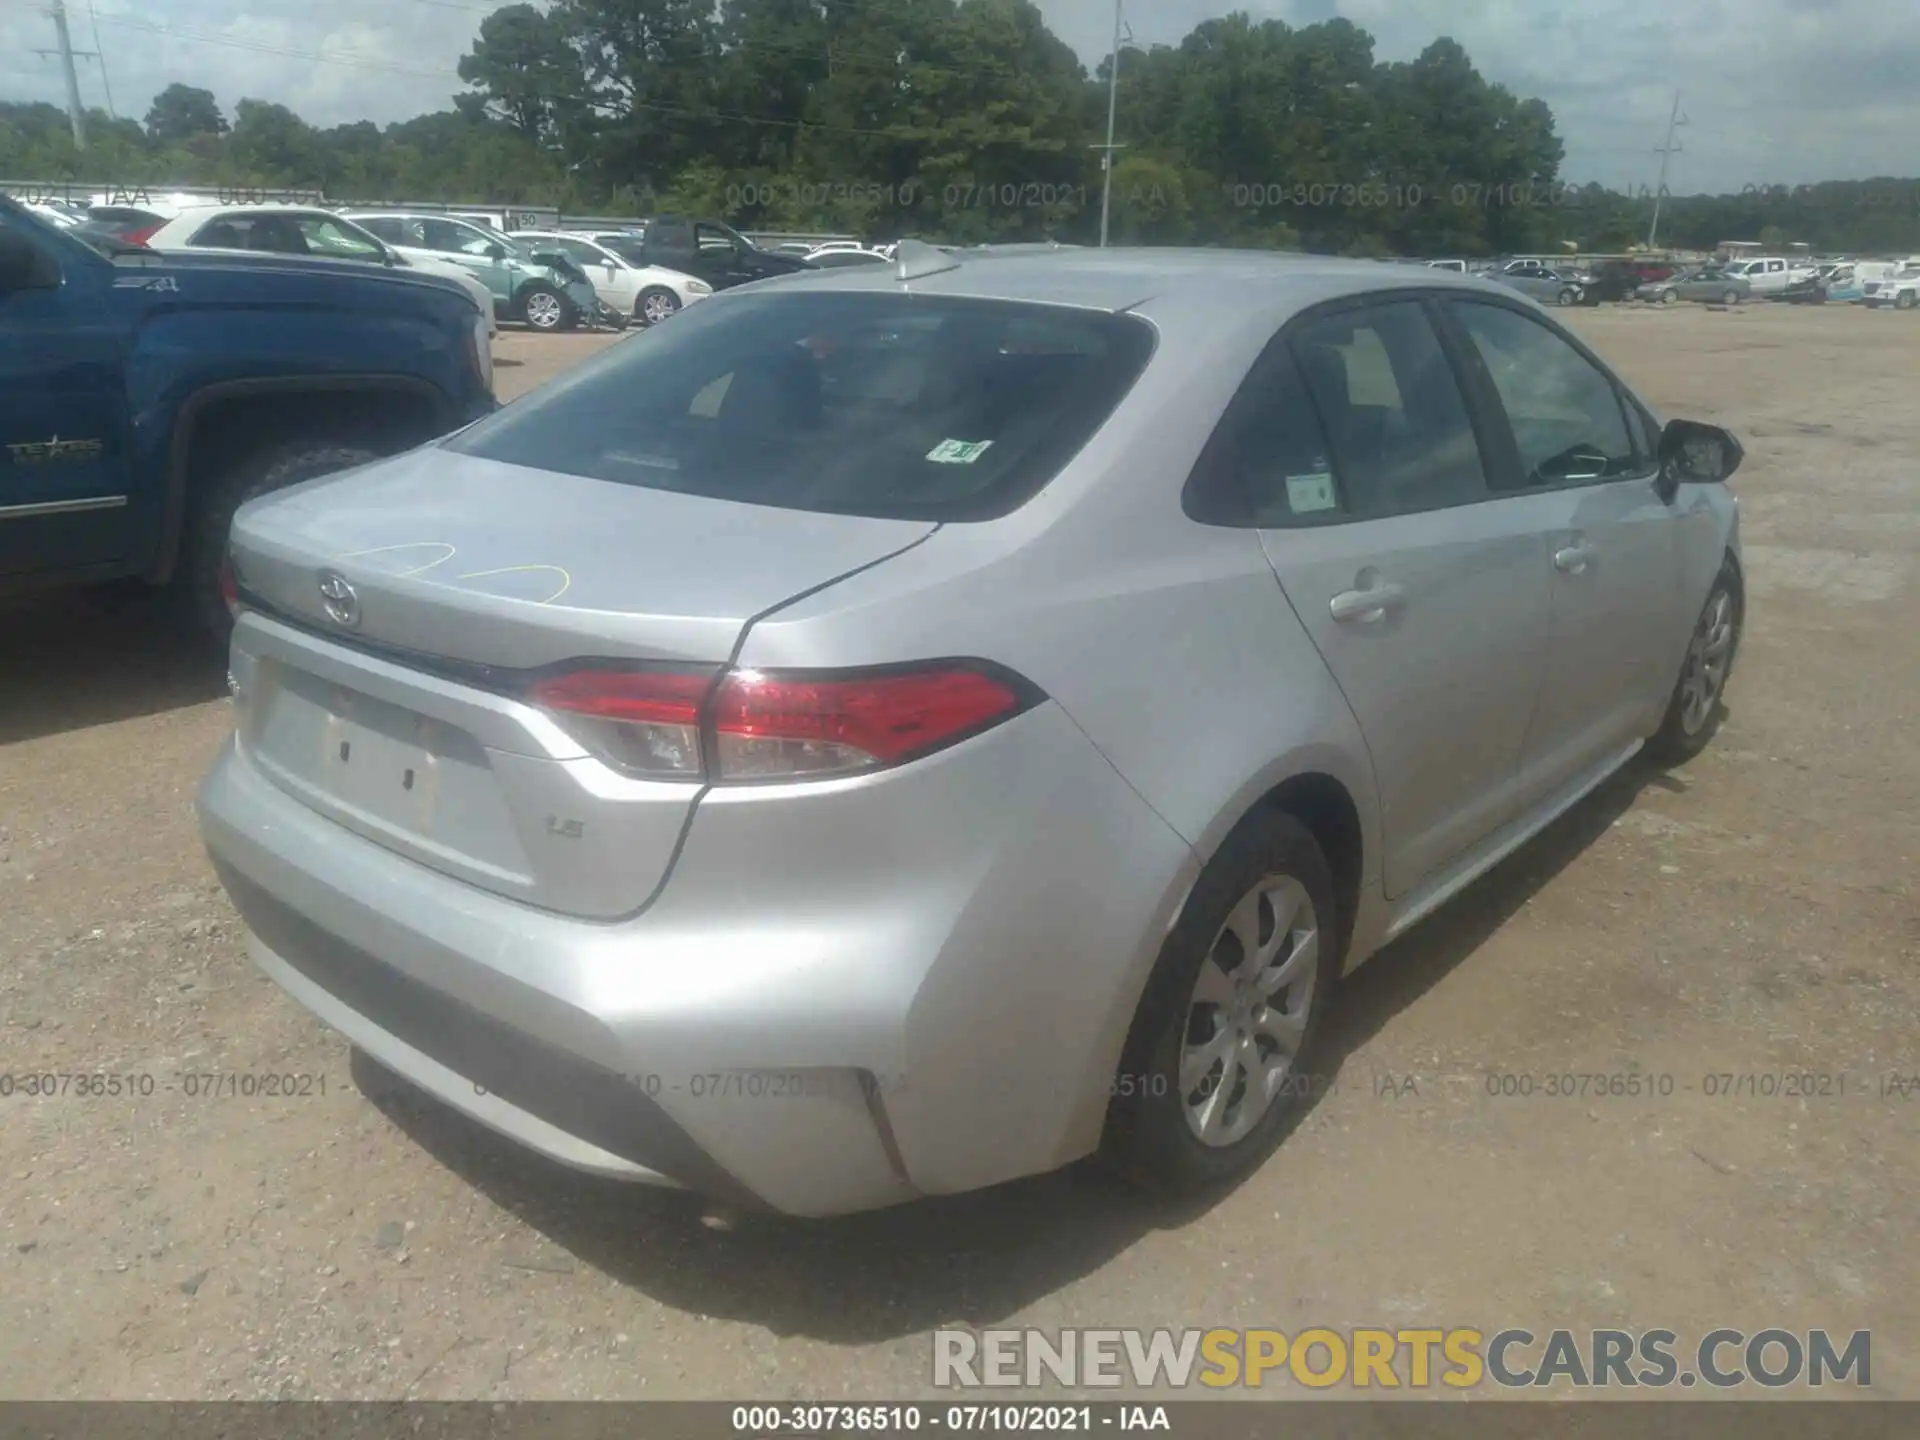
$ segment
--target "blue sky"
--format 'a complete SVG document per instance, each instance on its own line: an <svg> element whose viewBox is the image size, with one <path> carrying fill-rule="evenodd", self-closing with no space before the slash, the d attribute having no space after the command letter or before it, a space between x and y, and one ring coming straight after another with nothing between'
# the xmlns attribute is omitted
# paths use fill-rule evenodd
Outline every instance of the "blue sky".
<svg viewBox="0 0 1920 1440"><path fill-rule="evenodd" d="M1299 24L1341 14L1373 33L1379 58L1408 59L1439 34L1453 35L1488 77L1552 105L1568 150L1566 178L1624 188L1651 184L1674 89L1689 120L1671 178L1673 189L1713 191L1920 171L1920 4L1871 0L1586 0L1577 7L1552 0L1250 0L1241 9ZM154 93L175 79L211 88L226 109L246 94L280 100L317 124L367 118L383 123L444 106L458 83L454 67L492 3L484 0L94 0L68 0L76 46L103 50L118 110L141 117ZM57 64L31 53L53 40L40 0L0 0L0 98L64 100ZM1136 43L1175 43L1199 21L1228 8L1217 0L1130 0L1126 20ZM1112 0L1037 0L1049 22L1091 65L1105 53L1111 32ZM81 80L90 104L105 101L99 70L89 65Z"/></svg>

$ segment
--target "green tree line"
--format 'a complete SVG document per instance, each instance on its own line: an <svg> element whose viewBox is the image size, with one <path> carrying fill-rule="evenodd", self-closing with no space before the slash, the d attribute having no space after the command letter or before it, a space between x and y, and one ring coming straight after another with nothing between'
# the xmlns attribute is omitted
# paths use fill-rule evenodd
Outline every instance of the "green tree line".
<svg viewBox="0 0 1920 1440"><path fill-rule="evenodd" d="M93 115L88 153L75 154L64 114L51 105L0 105L0 175L10 179L319 188L336 198L554 205L573 213L642 214L672 210L724 217L745 228L843 231L881 240L913 235L952 241L1091 240L1099 235L1108 62L1090 72L1025 0L554 0L543 8L521 3L488 14L458 72L467 87L448 109L394 124L315 127L271 100L241 99L229 120L208 91L176 83L156 97L143 122ZM1257 245L1357 254L1457 255L1618 248L1646 237L1653 201L1562 180L1563 146L1548 106L1485 79L1459 44L1442 36L1410 62L1379 61L1371 35L1344 19L1300 27L1235 13L1203 22L1177 44L1122 50L1110 223L1115 242ZM1727 240L1804 241L1826 250L1920 249L1920 180L1882 180L1663 202L1660 239L1699 249Z"/></svg>

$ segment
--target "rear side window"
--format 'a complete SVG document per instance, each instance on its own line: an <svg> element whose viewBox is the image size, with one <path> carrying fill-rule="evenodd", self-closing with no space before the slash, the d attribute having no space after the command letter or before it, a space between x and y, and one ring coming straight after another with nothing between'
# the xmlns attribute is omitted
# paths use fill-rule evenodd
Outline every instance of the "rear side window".
<svg viewBox="0 0 1920 1440"><path fill-rule="evenodd" d="M456 451L507 463L682 493L817 512L955 521L988 519L1011 511L1046 485L1110 416L1145 367L1154 346L1151 327L1135 317L1046 305L884 293L823 292L737 296L703 305L604 353L558 384L516 403L447 442Z"/></svg>
<svg viewBox="0 0 1920 1440"><path fill-rule="evenodd" d="M1398 301L1332 313L1308 322L1293 335L1292 347L1340 475L1341 510L1351 517L1381 517L1472 503L1490 498L1482 455L1456 378L1420 302Z"/></svg>
<svg viewBox="0 0 1920 1440"><path fill-rule="evenodd" d="M1348 510L1316 412L1293 356L1284 344L1275 344L1258 361L1202 459L1186 495L1187 514L1206 523L1273 528L1322 524L1347 518Z"/></svg>

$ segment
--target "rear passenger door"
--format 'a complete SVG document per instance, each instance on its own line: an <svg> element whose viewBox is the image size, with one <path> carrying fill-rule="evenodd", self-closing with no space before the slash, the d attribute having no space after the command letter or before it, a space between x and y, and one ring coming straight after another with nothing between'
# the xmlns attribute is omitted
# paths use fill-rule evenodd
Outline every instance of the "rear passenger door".
<svg viewBox="0 0 1920 1440"><path fill-rule="evenodd" d="M1493 467L1494 483L1537 519L1551 563L1551 638L1546 679L1521 762L1531 794L1544 795L1574 781L1652 731L1676 677L1687 625L1674 623L1681 610L1680 511L1659 496L1652 424L1602 367L1544 319L1521 309L1473 299L1449 299L1445 308L1461 335L1470 384L1497 414L1496 441L1503 451Z"/></svg>
<svg viewBox="0 0 1920 1440"><path fill-rule="evenodd" d="M1547 633L1547 561L1537 528L1489 489L1481 437L1423 299L1401 294L1312 313L1290 325L1248 382L1255 396L1233 451L1253 522L1284 592L1356 714L1371 756L1382 808L1383 872L1388 896L1401 896L1517 814L1516 776L1528 720L1539 692Z"/></svg>

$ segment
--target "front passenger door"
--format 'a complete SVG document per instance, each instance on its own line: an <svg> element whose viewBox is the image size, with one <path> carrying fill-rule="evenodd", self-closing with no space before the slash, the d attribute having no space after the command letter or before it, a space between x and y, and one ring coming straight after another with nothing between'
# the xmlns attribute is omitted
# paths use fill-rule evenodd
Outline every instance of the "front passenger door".
<svg viewBox="0 0 1920 1440"><path fill-rule="evenodd" d="M1540 318L1506 306L1455 298L1447 304L1465 339L1469 360L1494 393L1490 403L1504 415L1501 440L1514 446L1495 474L1539 524L1551 560L1551 646L1546 681L1521 762L1533 794L1542 795L1572 782L1653 731L1675 679L1687 625L1674 626L1681 607L1677 512L1656 492L1657 460L1633 408L1608 374Z"/></svg>
<svg viewBox="0 0 1920 1440"><path fill-rule="evenodd" d="M1383 876L1389 898L1403 895L1516 816L1518 764L1527 724L1538 693L1546 643L1547 562L1537 530L1489 490L1480 438L1422 300L1394 298L1319 313L1288 328L1248 384L1259 392L1235 459L1261 539L1282 589L1351 706L1370 752L1382 808Z"/></svg>

